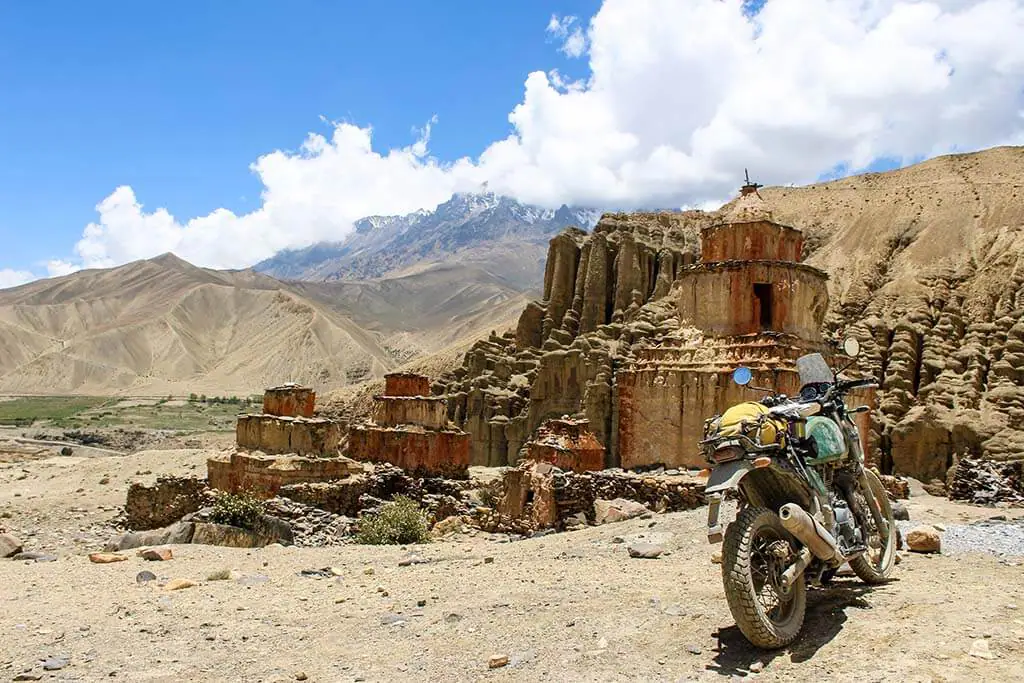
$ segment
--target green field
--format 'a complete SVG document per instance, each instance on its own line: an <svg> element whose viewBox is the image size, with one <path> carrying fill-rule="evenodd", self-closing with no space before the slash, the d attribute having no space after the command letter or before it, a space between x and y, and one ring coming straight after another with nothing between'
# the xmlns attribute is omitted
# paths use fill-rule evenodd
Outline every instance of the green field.
<svg viewBox="0 0 1024 683"><path fill-rule="evenodd" d="M210 431L229 431L234 429L236 415L251 410L258 412L261 408L254 402L211 399L206 401L169 397L148 399L75 396L56 397L16 397L0 401L0 426L41 427L47 426L76 429L94 427L130 427L138 429L160 429L187 432Z"/></svg>

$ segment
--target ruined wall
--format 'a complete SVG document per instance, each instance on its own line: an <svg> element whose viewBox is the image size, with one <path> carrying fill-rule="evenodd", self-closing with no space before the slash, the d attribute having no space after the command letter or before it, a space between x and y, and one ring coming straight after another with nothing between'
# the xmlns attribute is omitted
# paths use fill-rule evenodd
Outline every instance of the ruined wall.
<svg viewBox="0 0 1024 683"><path fill-rule="evenodd" d="M430 382L428 378L418 374L410 373L392 373L385 376L385 388L384 395L394 397L404 397L427 396L431 395Z"/></svg>
<svg viewBox="0 0 1024 683"><path fill-rule="evenodd" d="M418 425L428 429L440 430L446 426L448 420L446 407L444 399L435 398L409 397L388 396L376 397L373 412L373 419L376 424L383 426L396 426L406 424Z"/></svg>
<svg viewBox="0 0 1024 683"><path fill-rule="evenodd" d="M771 260L791 262L798 262L802 260L803 236L799 230L765 221L731 224L724 223L706 228L701 232L701 260L705 262L718 262L736 260Z"/></svg>
<svg viewBox="0 0 1024 683"><path fill-rule="evenodd" d="M305 418L277 417L270 415L240 415L236 424L236 441L239 448L273 454L295 453L301 455L332 454L336 456L341 435L341 426L334 421L316 418Z"/></svg>
<svg viewBox="0 0 1024 683"><path fill-rule="evenodd" d="M345 458L308 458L297 456L273 456L256 453L235 452L229 455L221 455L207 460L208 479L209 487L229 492L248 491L263 499L274 497L282 486L304 482L331 481L363 471L357 463Z"/></svg>
<svg viewBox="0 0 1024 683"><path fill-rule="evenodd" d="M127 528L134 530L147 530L161 528L179 521L183 516L197 511L207 503L206 494L208 490L207 481L196 477L180 477L166 476L158 478L154 484L149 485L136 482L129 485L125 507Z"/></svg>
<svg viewBox="0 0 1024 683"><path fill-rule="evenodd" d="M362 425L351 428L348 436L347 455L355 460L369 462L386 462L397 466L414 476L443 476L453 478L467 478L470 461L470 435L461 431L427 431L413 427L403 428L385 428L372 425Z"/></svg>
<svg viewBox="0 0 1024 683"><path fill-rule="evenodd" d="M722 263L702 263L683 270L677 283L680 321L719 336L730 336L759 333L762 329L760 303L755 294L755 283L771 284L771 330L819 341L828 303L826 275L816 269L800 264L787 264L763 261L753 262L731 261Z"/></svg>
<svg viewBox="0 0 1024 683"><path fill-rule="evenodd" d="M276 387L265 390L263 400L263 414L292 417L300 416L309 418L314 415L315 393L311 389L304 387L287 385L280 387Z"/></svg>
<svg viewBox="0 0 1024 683"><path fill-rule="evenodd" d="M532 440L526 446L526 459L538 462L548 462L561 469L579 472L602 470L605 466L605 448L589 430L589 422L585 420L548 420L539 427Z"/></svg>

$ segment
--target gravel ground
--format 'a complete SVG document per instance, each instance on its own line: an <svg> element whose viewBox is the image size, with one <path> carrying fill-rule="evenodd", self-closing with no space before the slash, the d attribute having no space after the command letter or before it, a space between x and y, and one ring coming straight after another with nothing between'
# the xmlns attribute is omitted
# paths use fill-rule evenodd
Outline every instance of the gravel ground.
<svg viewBox="0 0 1024 683"><path fill-rule="evenodd" d="M941 540L941 553L945 555L953 555L965 553L985 553L1000 557L1024 557L1024 518L1013 520L986 519L968 524L943 524L944 530L940 530ZM921 523L910 521L902 521L898 524L904 536Z"/></svg>

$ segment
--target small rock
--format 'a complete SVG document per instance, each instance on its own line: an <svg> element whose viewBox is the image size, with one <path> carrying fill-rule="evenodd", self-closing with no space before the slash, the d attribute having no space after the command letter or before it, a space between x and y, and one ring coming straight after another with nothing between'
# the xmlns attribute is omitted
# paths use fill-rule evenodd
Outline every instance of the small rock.
<svg viewBox="0 0 1024 683"><path fill-rule="evenodd" d="M721 550L717 550L712 553L711 559L711 563L716 564L722 564L722 554Z"/></svg>
<svg viewBox="0 0 1024 683"><path fill-rule="evenodd" d="M896 520L905 521L909 521L910 519L909 511L904 504L897 502L893 502L891 506L895 521Z"/></svg>
<svg viewBox="0 0 1024 683"><path fill-rule="evenodd" d="M43 679L42 675L29 672L23 672L16 675L12 680L17 682L30 681L39 681Z"/></svg>
<svg viewBox="0 0 1024 683"><path fill-rule="evenodd" d="M906 537L906 543L909 550L921 553L936 553L940 551L941 545L941 538L937 528L926 526L921 526L915 528L908 533Z"/></svg>
<svg viewBox="0 0 1024 683"><path fill-rule="evenodd" d="M635 542L628 547L629 556L633 558L650 559L657 559L664 551L664 547L658 544L642 542Z"/></svg>
<svg viewBox="0 0 1024 683"><path fill-rule="evenodd" d="M101 485L106 485L110 483L110 480L109 476L103 476L99 481L100 486Z"/></svg>
<svg viewBox="0 0 1024 683"><path fill-rule="evenodd" d="M492 655L488 661L488 668L493 669L500 668L508 665L509 661L508 655Z"/></svg>
<svg viewBox="0 0 1024 683"><path fill-rule="evenodd" d="M148 561L167 561L173 559L173 554L170 548L162 547L164 548L150 548L139 551L137 555Z"/></svg>
<svg viewBox="0 0 1024 683"><path fill-rule="evenodd" d="M231 571L227 569L220 569L222 570L217 570L207 575L207 581L212 581L229 580L231 577Z"/></svg>
<svg viewBox="0 0 1024 683"><path fill-rule="evenodd" d="M626 499L619 498L612 500L597 499L594 503L595 517L595 524L602 524L618 522L641 516L650 512L642 503Z"/></svg>
<svg viewBox="0 0 1024 683"><path fill-rule="evenodd" d="M301 681L304 681L308 679L308 678L307 674L301 671L297 672L294 674L295 680Z"/></svg>
<svg viewBox="0 0 1024 683"><path fill-rule="evenodd" d="M196 584L188 579L171 579L164 587L166 591L174 591L194 587Z"/></svg>
<svg viewBox="0 0 1024 683"><path fill-rule="evenodd" d="M484 564L491 564L495 561L493 557L485 557L484 560Z"/></svg>
<svg viewBox="0 0 1024 683"><path fill-rule="evenodd" d="M0 535L0 558L5 558L10 557L22 552L23 546L21 542L15 536L4 533Z"/></svg>
<svg viewBox="0 0 1024 683"><path fill-rule="evenodd" d="M374 573L374 568L372 567L368 567L363 570L364 575L373 575Z"/></svg>
<svg viewBox="0 0 1024 683"><path fill-rule="evenodd" d="M946 526L942 524L939 523L931 525L940 532L946 532Z"/></svg>
<svg viewBox="0 0 1024 683"><path fill-rule="evenodd" d="M463 619L462 615L455 613L449 613L444 616L445 622L449 624L453 624L457 623Z"/></svg>
<svg viewBox="0 0 1024 683"><path fill-rule="evenodd" d="M245 586L250 587L269 582L269 577L265 575L260 575L256 575L246 576L242 576L235 579L236 583Z"/></svg>
<svg viewBox="0 0 1024 683"><path fill-rule="evenodd" d="M100 564L105 564L125 561L128 559L126 556L114 553L90 553L89 558L90 562Z"/></svg>
<svg viewBox="0 0 1024 683"><path fill-rule="evenodd" d="M987 660L992 660L996 659L996 655L991 650L989 646L988 641L982 638L980 639L974 640L969 651L970 656Z"/></svg>
<svg viewBox="0 0 1024 683"><path fill-rule="evenodd" d="M426 561L415 555L411 555L406 557L399 561L398 566L401 567L405 567L417 564L425 563Z"/></svg>
<svg viewBox="0 0 1024 683"><path fill-rule="evenodd" d="M151 581L156 580L155 574L149 571L140 571L136 576L136 581L139 585L143 585Z"/></svg>
<svg viewBox="0 0 1024 683"><path fill-rule="evenodd" d="M620 544L625 542L625 539L621 536L616 536L611 539L611 543L616 544Z"/></svg>
<svg viewBox="0 0 1024 683"><path fill-rule="evenodd" d="M69 663L69 659L65 657L50 657L43 661L42 668L47 671L56 671L65 668Z"/></svg>
<svg viewBox="0 0 1024 683"><path fill-rule="evenodd" d="M694 655L698 655L702 654L702 650L699 646L691 645L687 647L687 652Z"/></svg>
<svg viewBox="0 0 1024 683"><path fill-rule="evenodd" d="M341 568L332 566L328 568L331 575L335 577L340 577L344 575L344 570Z"/></svg>
<svg viewBox="0 0 1024 683"><path fill-rule="evenodd" d="M428 601L421 599L417 601L417 606L420 607L425 607Z"/></svg>
<svg viewBox="0 0 1024 683"><path fill-rule="evenodd" d="M56 555L34 551L28 552L21 552L13 556L11 559L15 561L51 562L58 559Z"/></svg>
<svg viewBox="0 0 1024 683"><path fill-rule="evenodd" d="M764 664L760 661L756 661L751 663L748 670L752 673L760 673L764 668Z"/></svg>
<svg viewBox="0 0 1024 683"><path fill-rule="evenodd" d="M396 614L386 614L381 617L381 624L387 626L392 626L406 623L406 618L400 615Z"/></svg>
<svg viewBox="0 0 1024 683"><path fill-rule="evenodd" d="M688 612L678 604L673 604L666 607L663 611L663 613L670 616L685 616Z"/></svg>

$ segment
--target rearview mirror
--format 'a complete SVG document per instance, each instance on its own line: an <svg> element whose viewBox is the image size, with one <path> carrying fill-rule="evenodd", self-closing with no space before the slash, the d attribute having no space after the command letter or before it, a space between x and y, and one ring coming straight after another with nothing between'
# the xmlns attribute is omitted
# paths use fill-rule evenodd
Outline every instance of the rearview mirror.
<svg viewBox="0 0 1024 683"><path fill-rule="evenodd" d="M843 350L846 355L851 358L856 358L860 352L860 345L858 340L853 337L847 337L843 343Z"/></svg>
<svg viewBox="0 0 1024 683"><path fill-rule="evenodd" d="M736 385L744 386L750 383L752 379L752 373L749 368L741 366L734 371L732 375L732 379Z"/></svg>

